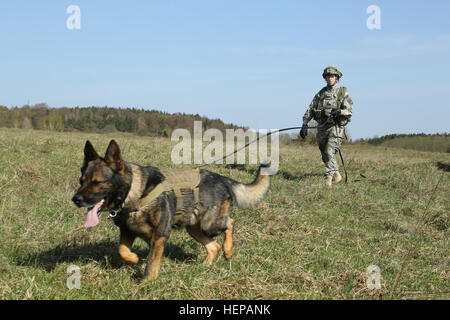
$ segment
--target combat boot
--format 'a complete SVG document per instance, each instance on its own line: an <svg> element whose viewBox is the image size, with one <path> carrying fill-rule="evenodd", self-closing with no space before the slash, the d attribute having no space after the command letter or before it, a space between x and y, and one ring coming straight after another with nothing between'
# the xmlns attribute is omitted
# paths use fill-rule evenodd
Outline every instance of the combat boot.
<svg viewBox="0 0 450 320"><path fill-rule="evenodd" d="M333 176L331 175L327 175L326 178L326 182L325 182L327 187L331 188L332 186L332 182Z"/></svg>
<svg viewBox="0 0 450 320"><path fill-rule="evenodd" d="M336 183L341 181L342 180L342 176L340 175L339 171L336 171L333 176L333 181L336 182Z"/></svg>

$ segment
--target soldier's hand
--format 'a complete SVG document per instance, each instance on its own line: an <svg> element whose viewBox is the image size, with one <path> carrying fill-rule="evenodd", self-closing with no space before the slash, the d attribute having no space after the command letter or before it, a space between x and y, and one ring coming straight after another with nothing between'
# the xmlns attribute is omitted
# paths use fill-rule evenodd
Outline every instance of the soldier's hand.
<svg viewBox="0 0 450 320"><path fill-rule="evenodd" d="M339 109L335 110L331 113L332 117L337 117L341 115L341 111L342 110Z"/></svg>
<svg viewBox="0 0 450 320"><path fill-rule="evenodd" d="M302 129L300 131L300 136L303 138L301 139L305 139L306 135L307 137L307 132L308 130L307 125L303 125Z"/></svg>
<svg viewBox="0 0 450 320"><path fill-rule="evenodd" d="M335 118L332 113L331 115L330 113L330 115L327 119L325 123L325 125L334 125L335 123Z"/></svg>

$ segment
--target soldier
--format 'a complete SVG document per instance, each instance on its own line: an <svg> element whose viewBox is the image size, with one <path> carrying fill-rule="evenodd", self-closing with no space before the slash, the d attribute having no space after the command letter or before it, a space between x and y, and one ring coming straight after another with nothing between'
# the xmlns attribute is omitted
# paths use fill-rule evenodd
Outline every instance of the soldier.
<svg viewBox="0 0 450 320"><path fill-rule="evenodd" d="M335 66L329 66L324 69L322 76L327 81L327 86L321 89L314 97L303 117L303 126L300 132L300 136L304 139L307 135L308 128L307 127L309 121L313 119L318 123L319 127L317 131L317 141L325 167L326 186L331 187L332 181L337 182L342 180L336 159L336 153L340 148L341 144L345 137L345 127L349 122L353 112L353 102L348 93L345 87L340 87L338 83L343 74Z"/></svg>

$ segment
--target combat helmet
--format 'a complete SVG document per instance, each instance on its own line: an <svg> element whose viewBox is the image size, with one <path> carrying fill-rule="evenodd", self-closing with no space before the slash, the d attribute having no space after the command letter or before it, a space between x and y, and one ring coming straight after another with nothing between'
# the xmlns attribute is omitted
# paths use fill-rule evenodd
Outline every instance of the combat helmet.
<svg viewBox="0 0 450 320"><path fill-rule="evenodd" d="M339 70L337 67L333 66L329 66L324 69L322 76L325 80L327 74L328 76L329 74L338 76L339 80L343 75Z"/></svg>

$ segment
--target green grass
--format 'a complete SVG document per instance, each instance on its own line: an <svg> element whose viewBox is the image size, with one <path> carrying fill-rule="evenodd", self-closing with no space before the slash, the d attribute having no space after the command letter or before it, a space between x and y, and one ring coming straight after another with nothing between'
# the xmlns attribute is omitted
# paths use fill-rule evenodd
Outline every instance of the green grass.
<svg viewBox="0 0 450 320"><path fill-rule="evenodd" d="M118 229L104 214L98 227L73 232L84 223L85 210L76 208L70 200L77 187L85 140L89 139L99 151L104 151L110 139L116 139L121 147L125 160L162 167L172 167L169 154L174 144L168 139L142 137L119 133L107 135L0 129L0 299L390 299L450 299L449 273L449 172L450 155L446 153L431 153L362 145L344 145L343 152L349 173L349 183L336 185L332 190L324 189L323 169L318 148L312 145L280 145L280 171L273 179L271 189L264 202L254 209L243 210L235 208L235 255L228 261L221 254L211 268L202 264L205 254L203 247L195 242L185 231L174 231L168 242L158 278L137 291L136 287L141 283L147 252L147 245L139 239L132 249L142 257L138 266L123 265L117 255ZM252 181L256 166L232 168L215 164L210 169L244 182ZM381 268L381 289L369 290L366 285L366 268L374 264ZM67 269L72 263L81 267L81 290L66 288Z"/></svg>

